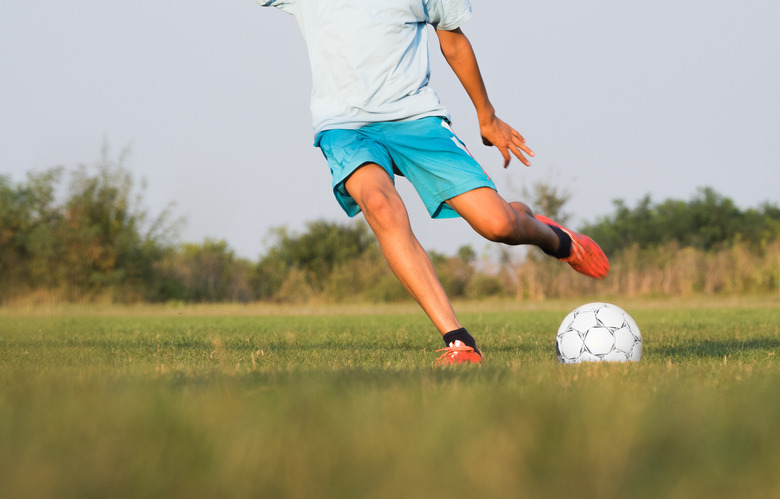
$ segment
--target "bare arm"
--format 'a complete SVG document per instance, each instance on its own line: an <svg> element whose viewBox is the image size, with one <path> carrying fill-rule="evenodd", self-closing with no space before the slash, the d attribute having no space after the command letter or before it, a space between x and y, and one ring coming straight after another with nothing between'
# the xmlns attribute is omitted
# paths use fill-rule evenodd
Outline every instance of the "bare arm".
<svg viewBox="0 0 780 499"><path fill-rule="evenodd" d="M473 49L468 39L460 28L451 31L437 30L441 50L446 60L460 81L470 98L477 112L482 140L487 145L492 145L498 148L505 160L504 167L508 166L511 158L510 151L525 165L530 166L530 162L525 155L533 157L534 153L528 148L522 135L495 115L495 110L488 97L486 87L482 78Z"/></svg>

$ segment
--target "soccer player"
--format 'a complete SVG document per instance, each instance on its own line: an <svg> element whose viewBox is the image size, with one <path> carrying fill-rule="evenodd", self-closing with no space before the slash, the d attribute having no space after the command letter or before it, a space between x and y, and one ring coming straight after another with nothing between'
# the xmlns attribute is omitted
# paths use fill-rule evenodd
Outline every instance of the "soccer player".
<svg viewBox="0 0 780 499"><path fill-rule="evenodd" d="M476 109L483 143L500 150L507 168L512 154L527 166L533 154L522 135L498 117L488 95L473 49L461 27L471 16L470 0L256 0L260 5L276 7L294 16L307 44L313 80L311 99L315 146L319 147L327 160L333 177L332 188L338 202L350 217L363 212L392 271L418 303L444 338L445 347L438 364L479 363L484 357L475 340L460 323L428 257L412 232L406 208L394 185L395 174L404 176L413 184L432 218L463 217L477 233L489 240L511 245L534 244L550 255L569 263L575 270L595 278L603 278L609 270L608 259L594 241L541 216L535 216L526 204L506 201L497 192L493 182L450 128L449 114L428 83L430 74L427 24L434 28L444 57L460 81Z"/></svg>

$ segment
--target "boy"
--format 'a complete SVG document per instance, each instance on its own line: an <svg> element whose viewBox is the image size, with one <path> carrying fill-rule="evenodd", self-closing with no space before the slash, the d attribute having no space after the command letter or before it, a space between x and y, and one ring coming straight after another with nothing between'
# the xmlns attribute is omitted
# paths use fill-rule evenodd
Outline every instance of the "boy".
<svg viewBox="0 0 780 499"><path fill-rule="evenodd" d="M507 168L512 154L527 166L533 153L518 132L497 117L490 101L471 44L460 28L471 16L470 0L256 0L260 5L276 7L293 15L306 41L312 71L313 85L311 100L315 141L327 160L333 176L333 190L337 200L350 217L362 211L390 267L443 336L445 347L438 364L480 363L484 357L473 338L459 322L427 256L411 230L407 210L394 185L394 175L403 175L413 184L433 218L462 217L485 239L512 245L531 244L564 261L578 271L595 278L604 278L610 268L606 256L590 238L573 232L544 217L534 215L526 205L518 202L509 203L497 194L494 184L451 130L448 113L429 84L428 23L434 27L444 57L464 87L477 112L483 144L499 148Z"/></svg>

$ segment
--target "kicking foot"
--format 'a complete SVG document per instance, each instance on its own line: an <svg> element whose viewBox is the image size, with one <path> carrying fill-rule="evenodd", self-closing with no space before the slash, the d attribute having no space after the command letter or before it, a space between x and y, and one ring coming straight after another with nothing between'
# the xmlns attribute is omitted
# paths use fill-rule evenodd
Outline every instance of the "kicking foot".
<svg viewBox="0 0 780 499"><path fill-rule="evenodd" d="M559 259L568 263L575 270L581 273L597 279L601 279L607 275L609 271L609 262L606 256L599 246L588 236L574 232L564 227L550 219L541 215L536 215L536 218L543 223L559 228L572 239L570 256Z"/></svg>
<svg viewBox="0 0 780 499"><path fill-rule="evenodd" d="M444 349L435 350L438 352L444 352L438 359L436 362L436 366L451 365L455 364L468 363L476 364L481 363L484 357L480 350L466 345L459 340L457 340Z"/></svg>

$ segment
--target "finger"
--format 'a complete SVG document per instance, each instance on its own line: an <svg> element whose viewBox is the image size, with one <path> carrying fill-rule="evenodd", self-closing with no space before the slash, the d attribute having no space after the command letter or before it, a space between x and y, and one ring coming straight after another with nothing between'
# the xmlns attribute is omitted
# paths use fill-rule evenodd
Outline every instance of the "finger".
<svg viewBox="0 0 780 499"><path fill-rule="evenodd" d="M531 166L531 165L530 161L526 158L520 148L514 146L510 148L512 152L525 166ZM529 154L532 156L533 154L534 153Z"/></svg>
<svg viewBox="0 0 780 499"><path fill-rule="evenodd" d="M504 159L504 168L507 168L510 163L511 159L511 156L508 149L506 148L498 148L501 153Z"/></svg>
<svg viewBox="0 0 780 499"><path fill-rule="evenodd" d="M532 157L535 155L533 151L527 146L524 140L517 141L516 139L515 144L518 149L522 150L523 152Z"/></svg>

